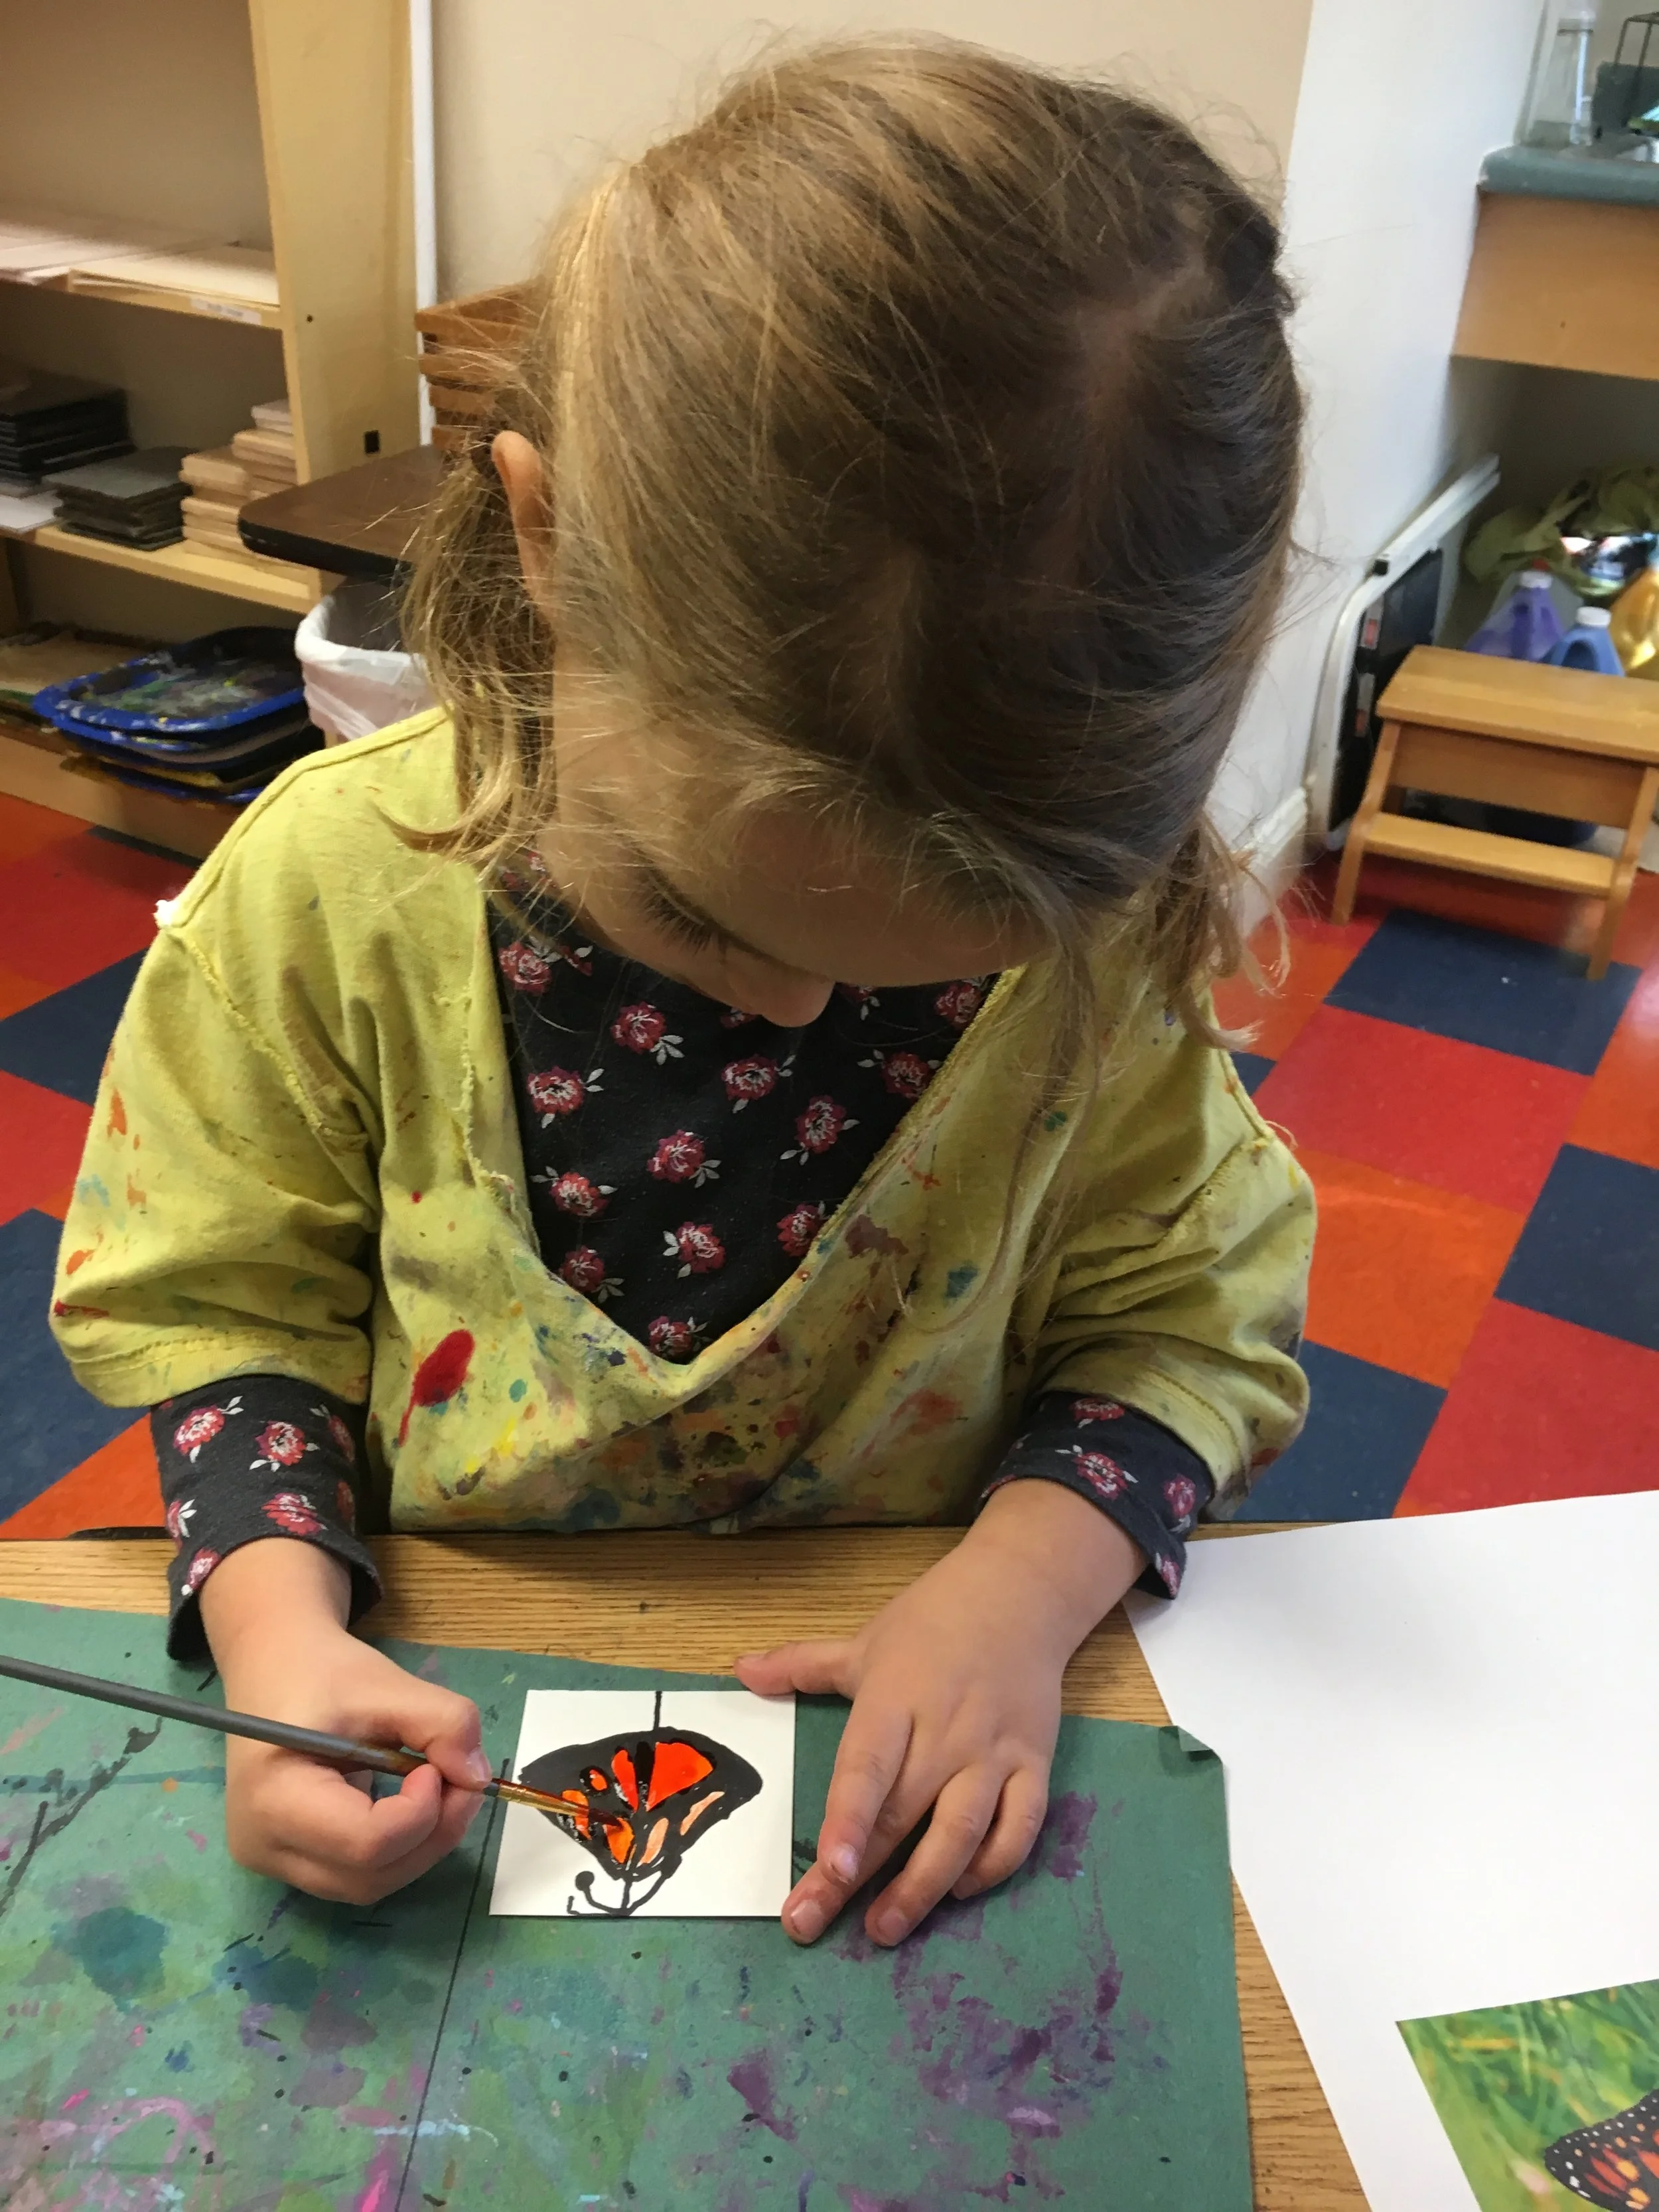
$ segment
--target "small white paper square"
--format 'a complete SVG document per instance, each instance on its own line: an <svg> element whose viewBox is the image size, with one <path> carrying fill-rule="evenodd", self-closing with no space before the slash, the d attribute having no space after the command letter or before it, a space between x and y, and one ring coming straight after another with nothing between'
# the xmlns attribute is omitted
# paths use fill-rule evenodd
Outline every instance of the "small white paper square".
<svg viewBox="0 0 1659 2212"><path fill-rule="evenodd" d="M642 1802L623 1806L612 1843L597 1821L587 1821L587 1843L528 1806L507 1805L489 1911L503 1917L771 1917L778 1914L791 1889L795 1708L793 1698L764 1699L737 1688L710 1691L528 1691L512 1777L544 1788L546 1771L526 1778L526 1769L552 1757L580 1790L574 1762L557 1757L573 1747L600 1747L591 1765L613 1784L605 1801L617 1808L617 1789ZM655 1749L669 1738L682 1745L688 1737L717 1753L706 1776L698 1770L711 1751ZM646 1769L659 1759L658 1802L652 1804Z"/></svg>

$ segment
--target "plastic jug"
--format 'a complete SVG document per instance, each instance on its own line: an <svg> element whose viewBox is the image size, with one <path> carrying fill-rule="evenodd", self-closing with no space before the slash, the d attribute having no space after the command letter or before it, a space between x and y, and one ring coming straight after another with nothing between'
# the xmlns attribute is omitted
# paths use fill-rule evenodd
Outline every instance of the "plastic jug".
<svg viewBox="0 0 1659 2212"><path fill-rule="evenodd" d="M1551 663L1559 666L1621 677L1625 669L1610 635L1611 613L1607 608L1580 605L1577 621L1547 656Z"/></svg>
<svg viewBox="0 0 1659 2212"><path fill-rule="evenodd" d="M1656 550L1646 569L1630 584L1613 605L1610 635L1627 674L1659 681L1659 550Z"/></svg>
<svg viewBox="0 0 1659 2212"><path fill-rule="evenodd" d="M1468 642L1467 650L1520 660L1545 660L1564 635L1551 596L1551 577L1546 569L1527 569L1519 574L1512 594L1501 599L1484 624Z"/></svg>

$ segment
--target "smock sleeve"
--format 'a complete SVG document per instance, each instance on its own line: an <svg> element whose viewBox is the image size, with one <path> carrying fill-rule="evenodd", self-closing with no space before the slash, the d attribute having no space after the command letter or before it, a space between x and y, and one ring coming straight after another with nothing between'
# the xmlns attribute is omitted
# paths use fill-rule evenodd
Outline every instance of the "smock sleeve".
<svg viewBox="0 0 1659 2212"><path fill-rule="evenodd" d="M108 1405L151 1405L242 1374L282 1374L356 1404L366 1400L370 1356L366 1327L379 1209L373 1133L321 1021L293 978L270 999L281 1044L235 1002L218 969L210 933L164 927L143 963L106 1060L62 1243L53 1297L52 1328L78 1381Z"/></svg>
<svg viewBox="0 0 1659 2212"><path fill-rule="evenodd" d="M1209 1511L1223 1519L1245 1498L1251 1476L1292 1442L1306 1417L1308 1387L1298 1361L1315 1220L1312 1186L1288 1148L1257 1113L1225 1053L1191 1036L1173 1016L1156 1008L1133 1016L1133 1033L1116 1041L1086 1123L1035 1339L1027 1397L1058 1391L1116 1403L1148 1416L1198 1455L1216 1486Z"/></svg>

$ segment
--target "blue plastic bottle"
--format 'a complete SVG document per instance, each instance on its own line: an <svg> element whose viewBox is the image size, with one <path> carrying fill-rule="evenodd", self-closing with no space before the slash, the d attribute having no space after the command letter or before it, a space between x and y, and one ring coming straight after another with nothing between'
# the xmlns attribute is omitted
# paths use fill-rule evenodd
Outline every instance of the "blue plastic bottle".
<svg viewBox="0 0 1659 2212"><path fill-rule="evenodd" d="M1544 569L1529 569L1521 572L1512 593L1501 602L1468 642L1466 650L1521 660L1547 659L1564 634L1552 599L1550 574Z"/></svg>
<svg viewBox="0 0 1659 2212"><path fill-rule="evenodd" d="M1622 678L1626 672L1610 635L1611 613L1607 608L1580 605L1576 622L1547 655L1552 665Z"/></svg>

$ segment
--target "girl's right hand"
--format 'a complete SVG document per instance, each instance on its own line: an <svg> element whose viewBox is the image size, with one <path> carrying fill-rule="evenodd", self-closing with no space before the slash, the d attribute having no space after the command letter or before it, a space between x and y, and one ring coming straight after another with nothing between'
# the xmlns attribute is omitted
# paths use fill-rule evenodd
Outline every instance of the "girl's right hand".
<svg viewBox="0 0 1659 2212"><path fill-rule="evenodd" d="M430 1762L392 1785L389 1778L374 1778L384 1796L370 1796L367 1775L354 1778L305 1755L240 1738L227 1737L227 1837L236 1862L331 1901L369 1905L423 1874L460 1840L483 1802L476 1786L490 1778L477 1708L469 1699L412 1675L349 1632L333 1603L302 1607L298 1620L286 1607L248 1606L295 1572L321 1596L332 1595L323 1571L345 1578L329 1556L305 1545L279 1540L247 1546L228 1558L204 1587L204 1617L220 1666L226 1706L356 1739L421 1750Z"/></svg>

